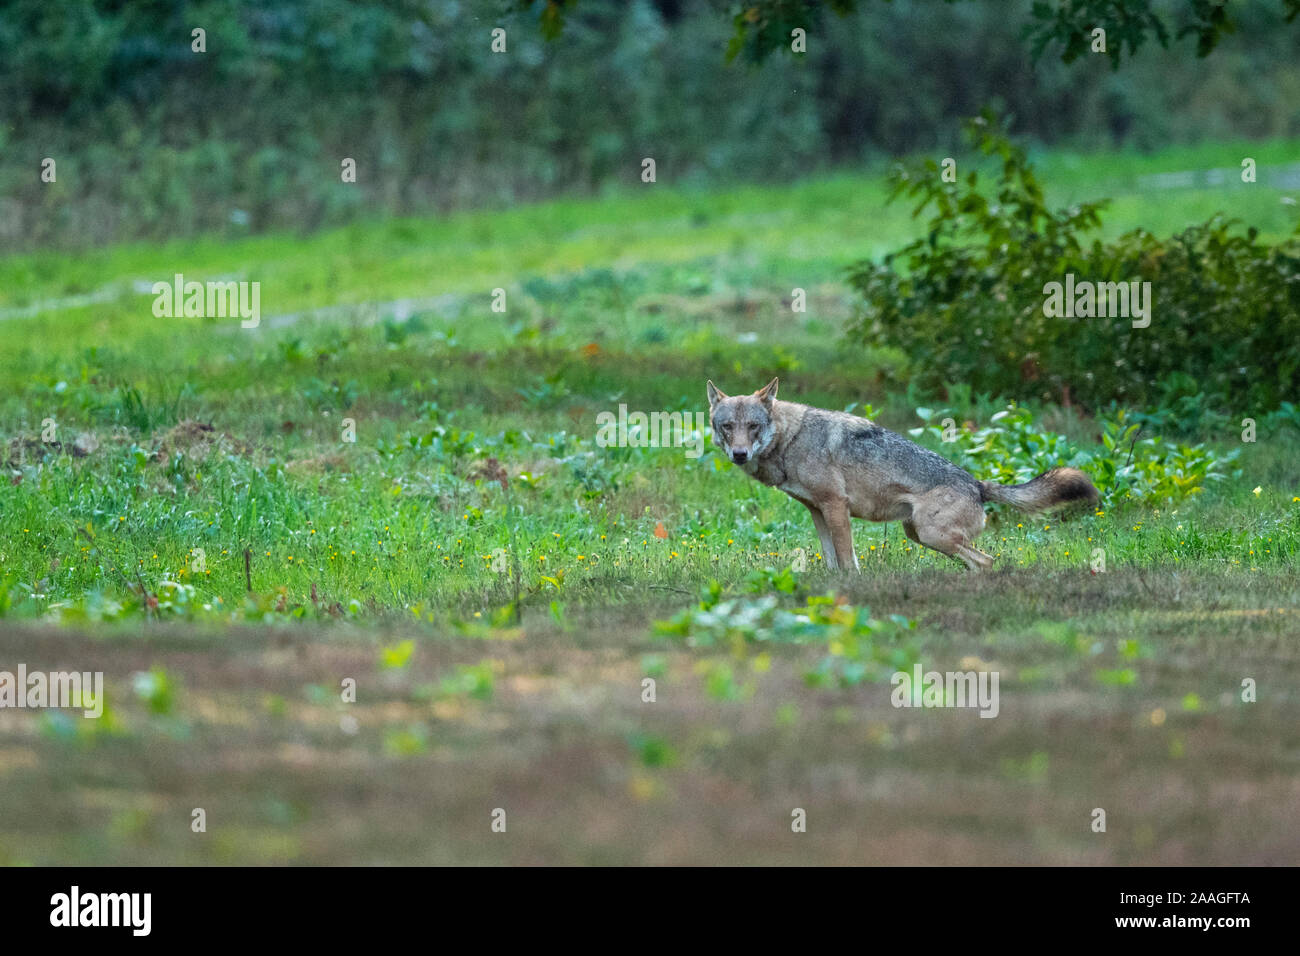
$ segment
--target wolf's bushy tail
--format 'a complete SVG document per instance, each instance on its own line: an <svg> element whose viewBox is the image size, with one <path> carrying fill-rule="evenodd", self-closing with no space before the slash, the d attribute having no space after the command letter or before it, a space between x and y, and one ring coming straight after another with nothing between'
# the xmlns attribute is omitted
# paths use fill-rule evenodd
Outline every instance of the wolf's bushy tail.
<svg viewBox="0 0 1300 956"><path fill-rule="evenodd" d="M1040 511L1071 503L1096 503L1099 499L1099 493L1087 475L1077 469L1064 467L1050 470L1025 483L1017 485L1004 485L991 481L980 481L982 500L1005 503L1026 511Z"/></svg>

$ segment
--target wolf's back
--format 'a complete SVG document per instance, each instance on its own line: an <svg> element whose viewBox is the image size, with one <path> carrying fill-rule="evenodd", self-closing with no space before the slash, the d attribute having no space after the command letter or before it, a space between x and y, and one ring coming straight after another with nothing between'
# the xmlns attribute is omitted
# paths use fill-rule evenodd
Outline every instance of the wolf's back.
<svg viewBox="0 0 1300 956"><path fill-rule="evenodd" d="M1004 485L991 481L980 481L982 500L1009 504L1026 511L1040 511L1071 503L1095 503L1100 499L1097 490L1086 474L1074 468L1055 468L1025 483L1017 485Z"/></svg>

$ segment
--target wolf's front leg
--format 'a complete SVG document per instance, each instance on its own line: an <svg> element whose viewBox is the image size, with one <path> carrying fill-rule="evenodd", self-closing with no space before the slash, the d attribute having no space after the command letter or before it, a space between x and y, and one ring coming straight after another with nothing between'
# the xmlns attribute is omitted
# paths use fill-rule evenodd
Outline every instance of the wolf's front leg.
<svg viewBox="0 0 1300 956"><path fill-rule="evenodd" d="M832 538L829 527L818 506L809 501L799 500L808 508L819 538L822 554L827 568L834 569L839 567Z"/></svg>
<svg viewBox="0 0 1300 956"><path fill-rule="evenodd" d="M847 500L829 500L821 502L820 509L829 531L838 567L855 569L859 567L852 540L851 519Z"/></svg>

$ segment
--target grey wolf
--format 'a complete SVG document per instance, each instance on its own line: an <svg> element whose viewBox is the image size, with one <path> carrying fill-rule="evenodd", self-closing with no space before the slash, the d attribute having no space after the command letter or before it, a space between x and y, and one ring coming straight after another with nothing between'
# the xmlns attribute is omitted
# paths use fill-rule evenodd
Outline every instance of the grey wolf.
<svg viewBox="0 0 1300 956"><path fill-rule="evenodd" d="M759 482L779 489L809 508L826 563L829 568L858 567L850 520L854 517L877 522L899 520L911 541L962 561L971 569L989 569L995 559L971 544L985 526L984 502L1002 502L1027 511L1040 511L1070 503L1096 502L1099 494L1087 475L1074 468L1054 468L1021 485L1006 485L978 479L937 454L863 417L777 400L778 380L774 378L767 386L750 395L726 396L710 380L707 385L713 440L733 463Z"/></svg>

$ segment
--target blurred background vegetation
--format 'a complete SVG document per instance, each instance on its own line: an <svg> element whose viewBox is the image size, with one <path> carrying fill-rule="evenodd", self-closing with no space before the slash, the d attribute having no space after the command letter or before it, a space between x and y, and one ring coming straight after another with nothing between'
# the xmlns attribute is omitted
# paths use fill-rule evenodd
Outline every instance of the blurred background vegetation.
<svg viewBox="0 0 1300 956"><path fill-rule="evenodd" d="M1300 136L1300 30L1285 21L1286 1L1232 4L1234 32L1223 32L1211 57L1195 57L1196 38L1177 39L1179 18L1210 16L1223 5L1180 2L1099 6L1164 10L1172 33L1167 48L1150 41L1116 68L1110 57L1071 54L1065 14L1089 23L1091 0L1070 0L1055 8L1063 45L1035 58L1034 9L1030 2L863 1L842 14L813 17L806 55L726 56L750 15L786 35L784 17L808 17L818 4L780 0L748 5L690 0L583 0L579 3L325 0L157 2L11 0L0 15L0 248L14 249L211 233L234 236L275 228L311 229L364 219L595 193L638 182L641 157L654 156L660 181L699 187L784 180L912 151L956 146L962 120L987 105L1011 117L1022 141L1076 148L1152 148L1177 143ZM344 185L338 172L344 156L357 160L358 182ZM58 161L58 182L41 183L38 172L45 156ZM491 30L506 29L508 55L490 53ZM206 30L206 54L190 50L194 28Z"/></svg>
<svg viewBox="0 0 1300 956"><path fill-rule="evenodd" d="M0 722L0 864L520 863L1293 864L1300 858L1300 657L1295 652L1300 557L1300 94L1300 0L549 0L0 0L0 648L32 670L106 671L108 708L100 721L30 710ZM783 398L854 411L909 434L985 479L1020 480L1059 464L1086 469L1106 496L1100 508L1061 522L993 510L982 543L1009 573L974 576L885 525L857 525L861 575L828 576L804 507L738 474L718 452L595 443L601 410L703 410L705 378L738 392L777 376ZM1002 673L1003 719L892 707L886 678L910 665ZM264 290L262 323L155 313L151 285L182 271L188 280L254 281ZM1044 316L1045 281L1150 281L1153 321ZM1094 806L1125 808L1103 841L1085 825ZM510 808L510 839L488 832L493 807ZM215 808L207 837L188 829L193 807ZM790 842L790 807L806 808L814 825ZM1258 704L1237 696L1243 673L1261 677ZM791 56L790 28L807 23L808 54ZM651 708L637 695L647 674L665 691ZM1108 24L1104 56L1084 40L1096 22ZM343 674L363 689L354 703L336 693ZM638 179L645 156L657 159L656 185ZM493 29L507 30L507 54L490 53ZM358 182L341 182L342 158L357 160ZM43 158L57 159L57 182L40 181Z"/></svg>

